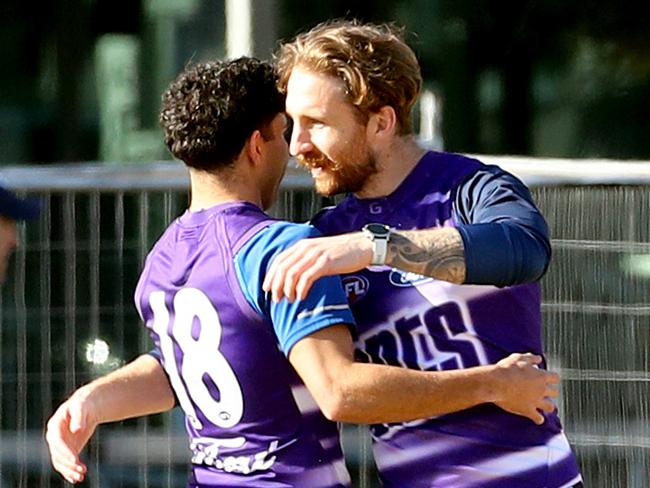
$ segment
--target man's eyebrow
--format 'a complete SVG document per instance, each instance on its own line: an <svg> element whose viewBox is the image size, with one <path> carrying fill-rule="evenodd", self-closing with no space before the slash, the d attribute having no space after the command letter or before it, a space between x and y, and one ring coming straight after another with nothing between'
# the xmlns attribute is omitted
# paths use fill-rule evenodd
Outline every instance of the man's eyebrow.
<svg viewBox="0 0 650 488"><path fill-rule="evenodd" d="M306 121L311 123L315 122L324 123L326 120L326 116L325 118L324 114L318 113L314 113L316 114L300 114L297 118L301 119L302 121ZM294 120L291 116L291 123Z"/></svg>

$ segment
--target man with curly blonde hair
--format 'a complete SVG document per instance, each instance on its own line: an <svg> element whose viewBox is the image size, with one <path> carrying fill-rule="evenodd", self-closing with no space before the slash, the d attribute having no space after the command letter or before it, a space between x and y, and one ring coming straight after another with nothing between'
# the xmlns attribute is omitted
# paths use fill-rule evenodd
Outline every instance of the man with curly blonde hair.
<svg viewBox="0 0 650 488"><path fill-rule="evenodd" d="M356 353L367 361L427 371L456 370L495 362L514 351L529 350L542 355L540 279L548 267L551 252L547 226L524 184L499 168L461 155L428 151L419 145L412 132L410 113L423 84L416 56L403 40L401 32L389 26L336 20L316 26L280 47L277 60L281 89L287 94L286 111L293 121L290 152L311 171L317 191L325 195L350 193L341 203L316 215L312 222L324 235L342 235L304 240L276 257L263 285L275 299L302 300L316 278L341 273L357 326ZM375 459L384 485L391 488L539 487L555 488L581 485L581 475L556 411L544 413L545 421L539 425L485 403L461 412L414 422L377 424L372 427Z"/></svg>

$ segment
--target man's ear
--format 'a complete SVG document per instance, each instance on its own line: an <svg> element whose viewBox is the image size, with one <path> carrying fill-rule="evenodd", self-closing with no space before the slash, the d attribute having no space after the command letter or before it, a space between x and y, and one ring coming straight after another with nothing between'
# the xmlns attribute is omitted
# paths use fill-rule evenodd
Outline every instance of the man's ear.
<svg viewBox="0 0 650 488"><path fill-rule="evenodd" d="M377 111L371 114L369 119L368 126L369 135L378 138L384 138L388 136L393 136L397 130L397 116L393 107L387 105L382 107Z"/></svg>
<svg viewBox="0 0 650 488"><path fill-rule="evenodd" d="M255 130L247 140L245 146L249 160L255 164L259 164L262 159L262 155L264 138L259 130Z"/></svg>

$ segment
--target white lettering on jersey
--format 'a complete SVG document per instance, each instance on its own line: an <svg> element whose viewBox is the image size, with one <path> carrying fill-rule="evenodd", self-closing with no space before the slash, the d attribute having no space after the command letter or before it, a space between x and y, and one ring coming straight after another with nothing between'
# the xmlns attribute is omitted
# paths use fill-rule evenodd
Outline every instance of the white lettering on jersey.
<svg viewBox="0 0 650 488"><path fill-rule="evenodd" d="M486 353L472 326L465 304L449 301L418 312L390 317L388 322L372 328L359 337L359 347L371 361L426 370L437 370L460 369L487 363ZM403 309L400 314L407 313Z"/></svg>
<svg viewBox="0 0 650 488"><path fill-rule="evenodd" d="M160 346L165 368L181 405L193 427L200 430L203 426L195 411L195 405L212 424L224 428L230 428L237 424L243 416L243 397L241 387L230 365L219 349L222 328L218 314L210 300L201 290L193 288L181 289L174 297L173 308L175 315L171 330L169 328L170 314L165 302L165 293L161 291L151 292L149 299L154 315L153 331L160 337ZM219 390L220 400L215 400L203 379L206 374ZM183 355L181 372L179 372L174 351L174 338ZM197 318L200 330L196 339L192 336L192 325ZM243 442L244 438L236 438L236 442Z"/></svg>
<svg viewBox="0 0 650 488"><path fill-rule="evenodd" d="M221 447L232 448L242 447L243 443L233 442L233 439L223 440L208 438L194 438L189 446L193 454L191 462L195 464L202 464L212 466L223 471L243 474L247 475L255 471L260 471L269 469L275 462L276 456L268 458L269 454L274 452L277 449L278 441L271 442L267 450L261 451L252 455L242 456L219 456Z"/></svg>

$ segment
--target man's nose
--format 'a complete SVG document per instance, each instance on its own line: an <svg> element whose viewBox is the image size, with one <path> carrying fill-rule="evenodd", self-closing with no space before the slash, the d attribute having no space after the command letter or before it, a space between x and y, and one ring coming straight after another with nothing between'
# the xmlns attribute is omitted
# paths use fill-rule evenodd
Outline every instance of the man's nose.
<svg viewBox="0 0 650 488"><path fill-rule="evenodd" d="M290 147L290 152L292 156L296 156L301 154L305 154L311 151L313 148L309 134L310 133L299 126L299 125L294 123L291 136Z"/></svg>

